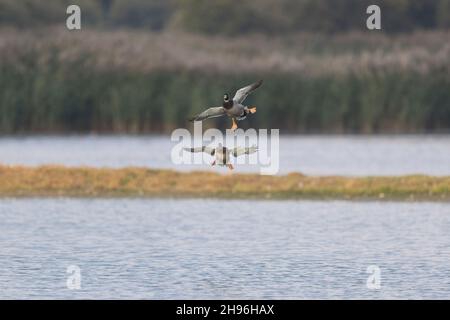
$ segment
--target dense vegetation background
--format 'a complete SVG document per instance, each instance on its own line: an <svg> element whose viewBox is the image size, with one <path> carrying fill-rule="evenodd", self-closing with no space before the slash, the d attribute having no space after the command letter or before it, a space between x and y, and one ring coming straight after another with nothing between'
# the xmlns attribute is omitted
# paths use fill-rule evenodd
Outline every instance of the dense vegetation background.
<svg viewBox="0 0 450 320"><path fill-rule="evenodd" d="M97 132L168 132L174 128L191 126L185 119L207 107L219 105L223 93L233 91L259 78L266 79L264 87L248 99L248 103L259 107L258 113L241 126L281 128L285 132L340 132L367 133L390 132L448 132L450 125L450 0L386 0L382 1L348 0L240 0L149 0L0 0L0 133ZM82 10L82 31L68 31L65 26L67 4L79 4ZM379 4L382 10L382 31L368 31L365 27L367 15L365 11L369 4ZM229 127L228 118L207 121L206 126Z"/></svg>

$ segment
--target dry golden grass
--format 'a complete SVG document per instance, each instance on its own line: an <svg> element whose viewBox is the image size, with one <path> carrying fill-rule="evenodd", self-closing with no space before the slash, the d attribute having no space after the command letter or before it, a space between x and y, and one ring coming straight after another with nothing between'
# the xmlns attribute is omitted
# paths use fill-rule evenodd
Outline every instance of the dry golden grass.
<svg viewBox="0 0 450 320"><path fill-rule="evenodd" d="M84 56L90 57L92 67L101 70L117 69L138 72L151 72L157 70L175 71L180 70L226 73L276 73L283 72L314 76L348 74L365 74L380 71L412 71L422 74L432 73L436 70L450 70L450 33L443 31L416 32L394 36L389 36L378 33L351 33L333 36L303 33L281 37L272 37L259 35L236 37L206 36L169 31L160 33L119 30L114 31L86 30L79 32L72 32L59 28L39 28L35 30L19 30L8 28L0 28L0 58L4 63L19 64L18 58L27 53L38 57L41 64L46 64L57 55L57 59L64 63L74 61Z"/></svg>
<svg viewBox="0 0 450 320"><path fill-rule="evenodd" d="M354 178L333 176L329 177L311 177L296 173L283 176L263 176L255 174L235 174L223 175L206 172L181 173L169 170L155 170L143 168L129 168L117 169L80 167L74 168L59 166L25 167L17 166L0 166L0 197L64 196L69 197L201 197L299 199L303 198L318 199L380 199L403 200L433 200L446 201L450 200L450 177L411 176L393 177L370 177Z"/></svg>

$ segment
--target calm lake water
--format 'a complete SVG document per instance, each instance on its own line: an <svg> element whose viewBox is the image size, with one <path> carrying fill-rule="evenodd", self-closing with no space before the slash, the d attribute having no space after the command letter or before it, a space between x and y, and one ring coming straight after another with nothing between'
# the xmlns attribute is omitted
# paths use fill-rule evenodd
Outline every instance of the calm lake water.
<svg viewBox="0 0 450 320"><path fill-rule="evenodd" d="M437 298L450 299L450 203L435 203L274 201L99 199L1 199L0 207L0 298L67 298L71 299L90 298L102 299L135 298L153 299L292 298L376 298ZM69 290L66 286L69 265L77 265L81 271L81 290ZM381 288L377 290L366 288L369 265L377 265L381 271Z"/></svg>
<svg viewBox="0 0 450 320"><path fill-rule="evenodd" d="M450 175L450 135L348 136L280 136L280 173L299 172L312 175L396 175L411 174ZM63 164L73 166L85 165L89 166L108 167L141 166L156 168L168 168L180 170L213 170L217 172L227 172L226 168L212 168L208 165L176 165L171 162L171 149L177 144L170 141L170 136L76 136L60 137L0 137L0 163L30 165L53 164ZM236 165L236 172L258 172L260 168L256 165Z"/></svg>

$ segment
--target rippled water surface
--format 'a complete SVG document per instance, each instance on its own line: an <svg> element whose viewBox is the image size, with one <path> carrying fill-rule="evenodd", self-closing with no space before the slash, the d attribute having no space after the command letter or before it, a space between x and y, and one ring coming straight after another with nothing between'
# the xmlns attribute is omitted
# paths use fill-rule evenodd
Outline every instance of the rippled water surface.
<svg viewBox="0 0 450 320"><path fill-rule="evenodd" d="M372 136L280 136L280 174L296 171L314 175L390 175L413 174L450 175L450 135ZM49 164L63 164L73 166L82 165L108 167L141 166L157 168L168 168L180 170L212 170L226 173L226 168L212 168L208 165L174 165L171 160L171 149L177 144L170 141L170 136L78 136L58 137L26 137L0 138L0 163L32 165ZM236 172L258 172L261 168L256 165L236 165ZM260 144L260 149L264 151L264 146Z"/></svg>
<svg viewBox="0 0 450 320"><path fill-rule="evenodd" d="M273 201L100 199L1 199L0 204L0 298L67 298L71 299L88 298L106 299L129 298L159 299L286 298L364 298L450 298L450 203L436 203ZM69 265L77 265L81 270L81 290L69 290L66 285ZM367 268L375 264L381 269L381 290L367 289Z"/></svg>

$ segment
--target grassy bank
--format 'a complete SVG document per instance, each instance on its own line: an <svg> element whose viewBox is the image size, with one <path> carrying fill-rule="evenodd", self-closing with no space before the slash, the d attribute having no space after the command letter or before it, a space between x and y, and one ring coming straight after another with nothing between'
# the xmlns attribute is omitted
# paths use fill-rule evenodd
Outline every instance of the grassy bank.
<svg viewBox="0 0 450 320"><path fill-rule="evenodd" d="M283 176L263 176L252 174L235 174L225 175L203 172L182 173L166 170L154 170L142 168L107 169L81 168L71 168L55 166L36 167L0 166L0 197L28 197L53 196L76 197L199 197L277 199L361 199L450 201L450 177L409 176L395 177L366 177L358 178L336 177L312 177L295 173Z"/></svg>

